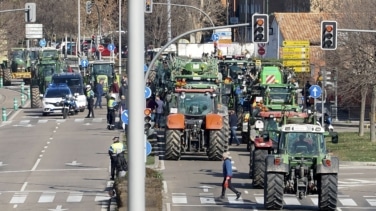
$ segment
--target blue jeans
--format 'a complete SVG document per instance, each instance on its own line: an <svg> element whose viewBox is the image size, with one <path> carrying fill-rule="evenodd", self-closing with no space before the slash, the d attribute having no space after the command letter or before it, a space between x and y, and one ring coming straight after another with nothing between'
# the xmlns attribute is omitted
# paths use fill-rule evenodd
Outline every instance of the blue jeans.
<svg viewBox="0 0 376 211"><path fill-rule="evenodd" d="M95 107L96 109L98 105L101 109L102 107L102 96L100 96L98 95L95 103Z"/></svg>
<svg viewBox="0 0 376 211"><path fill-rule="evenodd" d="M234 138L236 142L239 146L240 142L236 135L236 131L237 127L235 126L236 127L231 127L231 135L229 143L231 145Z"/></svg>

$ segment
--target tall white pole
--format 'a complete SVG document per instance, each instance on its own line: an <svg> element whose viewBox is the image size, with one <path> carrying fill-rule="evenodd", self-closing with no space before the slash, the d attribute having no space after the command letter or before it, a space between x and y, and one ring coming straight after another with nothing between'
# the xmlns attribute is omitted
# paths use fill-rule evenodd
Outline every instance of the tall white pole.
<svg viewBox="0 0 376 211"><path fill-rule="evenodd" d="M122 61L121 63L122 53L122 42L121 44L122 38L121 40L122 31L121 31L122 29L121 24L122 26L121 15L122 10L121 7L121 1L123 0L118 0L119 2L119 31L118 48L119 64L119 75L121 75L121 69Z"/></svg>
<svg viewBox="0 0 376 211"><path fill-rule="evenodd" d="M78 34L77 43L76 50L76 54L78 57L78 63L80 66L80 56L78 56L78 52L82 53L81 52L81 43L80 45L81 41L80 43L81 36L80 27L80 0L77 0L78 6Z"/></svg>
<svg viewBox="0 0 376 211"><path fill-rule="evenodd" d="M144 119L145 99L144 66L144 39L144 1L136 0L129 0L128 3L129 43L128 72L129 74L129 121L128 136L129 174L128 191L129 189L128 200L128 210L133 211L145 211L145 165L144 158L145 154L144 143Z"/></svg>
<svg viewBox="0 0 376 211"><path fill-rule="evenodd" d="M168 41L170 41L172 37L171 26L171 0L167 0L167 6L168 18L167 16L168 22L167 26L168 28L168 36L167 34Z"/></svg>

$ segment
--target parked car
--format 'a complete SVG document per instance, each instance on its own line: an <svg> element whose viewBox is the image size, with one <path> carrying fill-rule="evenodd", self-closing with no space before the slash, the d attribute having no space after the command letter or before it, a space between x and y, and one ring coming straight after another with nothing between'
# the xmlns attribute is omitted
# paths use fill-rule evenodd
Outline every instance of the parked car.
<svg viewBox="0 0 376 211"><path fill-rule="evenodd" d="M46 90L44 95L41 95L42 99L43 109L43 116L46 116L50 114L61 114L62 116L62 110L63 106L61 102L62 102L63 98L67 96L73 96L71 91L67 85L68 84L50 84Z"/></svg>

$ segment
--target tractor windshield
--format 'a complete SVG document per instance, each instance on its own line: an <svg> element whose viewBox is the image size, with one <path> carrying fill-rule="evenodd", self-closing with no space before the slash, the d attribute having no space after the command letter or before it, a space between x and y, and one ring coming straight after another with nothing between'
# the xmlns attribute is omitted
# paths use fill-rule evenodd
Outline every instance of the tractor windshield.
<svg viewBox="0 0 376 211"><path fill-rule="evenodd" d="M96 75L106 75L108 76L113 74L113 65L111 64L93 64L93 74Z"/></svg>
<svg viewBox="0 0 376 211"><path fill-rule="evenodd" d="M51 58L58 57L58 53L57 50L44 50L42 53L42 58Z"/></svg>
<svg viewBox="0 0 376 211"><path fill-rule="evenodd" d="M270 102L273 103L288 103L290 99L290 94L289 89L288 89L284 87L270 87L269 98L270 96Z"/></svg>
<svg viewBox="0 0 376 211"><path fill-rule="evenodd" d="M43 64L41 65L41 69L43 73L43 74L45 77L52 76L56 71L56 64Z"/></svg>
<svg viewBox="0 0 376 211"><path fill-rule="evenodd" d="M14 59L23 59L24 57L24 51L22 50L15 50L14 52L13 50L12 57Z"/></svg>
<svg viewBox="0 0 376 211"><path fill-rule="evenodd" d="M186 93L181 95L179 98L178 108L178 112L181 113L189 115L205 115L211 112L213 108L213 100L210 95L211 94L203 93Z"/></svg>
<svg viewBox="0 0 376 211"><path fill-rule="evenodd" d="M324 137L322 133L302 132L289 132L287 133L283 133L282 136L280 144L281 144L281 149L285 149L288 154L295 155L299 154L300 155L316 155L324 153L326 153L325 142L325 141Z"/></svg>

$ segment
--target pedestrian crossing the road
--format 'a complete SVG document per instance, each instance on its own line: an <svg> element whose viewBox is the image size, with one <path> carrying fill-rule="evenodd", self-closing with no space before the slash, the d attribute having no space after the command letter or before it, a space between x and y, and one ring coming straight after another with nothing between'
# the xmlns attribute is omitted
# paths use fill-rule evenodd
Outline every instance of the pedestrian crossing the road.
<svg viewBox="0 0 376 211"><path fill-rule="evenodd" d="M1 122L0 126L4 126L8 125L16 127L33 127L39 125L47 124L64 123L66 122L79 124L88 125L100 123L103 124L103 123L107 123L107 119L105 118L78 118L58 119L41 119L35 118L33 119L27 119L19 120L7 121ZM116 121L114 122L118 122L120 121L119 117L116 117Z"/></svg>
<svg viewBox="0 0 376 211"><path fill-rule="evenodd" d="M64 192L42 191L24 191L22 192L0 192L0 203L18 204L29 203L47 203L60 202L64 201L68 203L78 203L82 201L108 202L111 198L107 192L99 192L95 193L89 192Z"/></svg>
<svg viewBox="0 0 376 211"><path fill-rule="evenodd" d="M241 197L236 201L236 194L228 194L222 199L218 196L216 196L212 193L200 193L196 196L189 195L185 193L172 193L171 200L173 206L183 206L204 205L208 206L213 205L221 205L225 204L236 205L245 205L249 204L263 206L264 202L264 198L263 194L249 194L243 193ZM357 207L361 206L374 207L376 210L376 196L361 196L354 198L347 195L338 195L337 207ZM309 195L304 200L300 200L294 195L289 194L284 196L283 201L285 206L298 206L302 205L307 206L318 206L318 195Z"/></svg>

